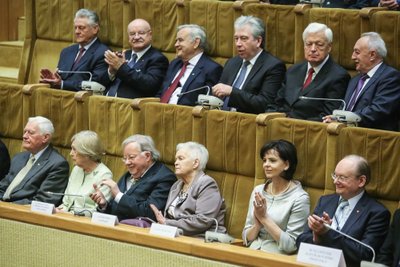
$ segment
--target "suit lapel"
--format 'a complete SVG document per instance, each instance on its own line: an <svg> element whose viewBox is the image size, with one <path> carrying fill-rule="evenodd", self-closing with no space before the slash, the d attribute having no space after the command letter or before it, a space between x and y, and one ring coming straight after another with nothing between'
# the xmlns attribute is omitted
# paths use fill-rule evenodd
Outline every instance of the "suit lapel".
<svg viewBox="0 0 400 267"><path fill-rule="evenodd" d="M168 198L166 203L165 210L166 211L171 204L176 198L178 195L180 190L178 189L182 188L182 180L178 180L180 181L175 185L177 186L171 187ZM167 213L164 213L164 217L166 214Z"/></svg>
<svg viewBox="0 0 400 267"><path fill-rule="evenodd" d="M246 88L248 82L252 80L252 79L255 75L262 67L263 66L266 59L266 52L264 51L262 51L255 63L247 77L242 86L242 89ZM240 70L241 65L240 63L239 68ZM236 79L236 76L235 77Z"/></svg>
<svg viewBox="0 0 400 267"><path fill-rule="evenodd" d="M382 64L377 70L374 74L369 80L367 84L365 85L358 98L356 103L357 105L358 100L361 99L362 95L374 84L383 71L384 69L384 63L382 63ZM358 84L358 80L359 80L358 78L357 82ZM360 77L361 79L361 74Z"/></svg>
<svg viewBox="0 0 400 267"><path fill-rule="evenodd" d="M132 185L126 193L128 194L132 194L141 183L143 183L143 181L153 176L157 170L158 163L157 162L152 166L151 166L149 170L146 172L144 176L139 179L136 183ZM125 187L126 185L126 180L125 182Z"/></svg>
<svg viewBox="0 0 400 267"><path fill-rule="evenodd" d="M347 220L343 226L342 231L346 233L349 233L352 228L352 227L358 220L366 210L365 207L369 206L367 204L368 201L366 192L365 191L363 195L361 198L358 202L349 216Z"/></svg>
<svg viewBox="0 0 400 267"><path fill-rule="evenodd" d="M203 54L193 69L191 73L187 79L182 89L182 92L186 92L191 83L195 80L195 79L202 71L204 67L204 58L203 60L204 55L205 54ZM194 87L193 89L195 89Z"/></svg>
<svg viewBox="0 0 400 267"><path fill-rule="evenodd" d="M96 39L96 40L89 48L82 57L78 63L75 69L75 70L79 70L82 65L85 65L88 60L93 57L93 55L95 52L99 43L99 39ZM83 70L81 71L85 71L87 70Z"/></svg>

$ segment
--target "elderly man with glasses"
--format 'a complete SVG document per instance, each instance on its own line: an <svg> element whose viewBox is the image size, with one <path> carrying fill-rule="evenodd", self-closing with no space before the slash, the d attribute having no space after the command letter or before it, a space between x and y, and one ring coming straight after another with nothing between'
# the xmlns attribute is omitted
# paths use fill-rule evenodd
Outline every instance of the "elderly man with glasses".
<svg viewBox="0 0 400 267"><path fill-rule="evenodd" d="M299 247L301 242L310 243L340 249L343 251L344 256L347 266L359 266L362 260L371 260L373 256L372 251L368 248L344 236L330 228L336 229L370 246L376 251L382 244L389 227L390 213L386 208L371 197L366 193L365 188L371 178L371 172L368 163L363 157L355 155L348 155L338 163L332 176L336 191L335 194L327 195L320 198L313 214L309 216L308 221L304 231L297 239L297 246Z"/></svg>
<svg viewBox="0 0 400 267"><path fill-rule="evenodd" d="M148 217L155 220L156 218L149 204L155 205L158 209L163 210L167 200L170 188L176 180L174 173L159 161L160 154L156 148L151 137L143 135L133 135L124 140L122 144L123 150L123 156L122 160L128 170L120 179L117 183L112 180L104 180L99 187L93 184L95 191L91 196L92 200L96 202L100 211L116 215L120 221L125 219L129 219L139 217ZM103 194L100 190L101 186L107 186L111 189L112 199L109 203Z"/></svg>

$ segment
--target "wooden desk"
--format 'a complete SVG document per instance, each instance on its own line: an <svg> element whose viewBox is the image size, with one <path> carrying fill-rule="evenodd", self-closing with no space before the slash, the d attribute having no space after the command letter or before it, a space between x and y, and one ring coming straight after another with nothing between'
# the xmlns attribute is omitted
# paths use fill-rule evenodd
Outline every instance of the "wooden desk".
<svg viewBox="0 0 400 267"><path fill-rule="evenodd" d="M149 234L149 230L121 224L114 227L109 227L90 223L90 218L78 217L68 214L54 214L50 216L30 211L30 207L0 202L0 225L1 229L0 266L130 266L175 266L185 264L189 266L230 266L234 265L249 266L305 266L296 262L294 257L267 253L253 250L240 246L217 243L206 243L201 239L182 236L174 239L161 237Z"/></svg>

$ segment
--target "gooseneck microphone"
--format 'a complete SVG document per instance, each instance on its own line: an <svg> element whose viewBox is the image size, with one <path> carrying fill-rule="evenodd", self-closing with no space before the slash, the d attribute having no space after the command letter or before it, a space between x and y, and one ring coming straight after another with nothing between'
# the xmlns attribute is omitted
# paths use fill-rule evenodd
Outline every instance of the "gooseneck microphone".
<svg viewBox="0 0 400 267"><path fill-rule="evenodd" d="M83 207L82 207L84 210L86 203L86 196L84 195L77 194L61 193L48 191L46 192L48 195L65 196L75 197L79 197L83 198Z"/></svg>
<svg viewBox="0 0 400 267"><path fill-rule="evenodd" d="M190 90L189 91L178 94L177 93L177 97L180 97L187 94L201 90L206 89L207 89L207 91L206 95L209 95L210 89L210 87L208 86L204 86Z"/></svg>
<svg viewBox="0 0 400 267"><path fill-rule="evenodd" d="M345 110L346 106L346 102L342 99L328 98L312 97L303 96L299 96L299 99L306 100L310 100L327 101L332 101L341 102L343 104L343 108L340 110Z"/></svg>
<svg viewBox="0 0 400 267"><path fill-rule="evenodd" d="M92 78L92 73L88 71L71 71L57 70L58 73L74 74L89 74L89 82L91 82Z"/></svg>
<svg viewBox="0 0 400 267"><path fill-rule="evenodd" d="M91 91L95 94L102 95L105 90L105 86L97 82L93 81L92 80L92 73L88 71L72 71L58 70L57 72L62 74L63 73L82 74L88 74L89 76L89 80L87 81L82 81L80 86L82 90L89 91Z"/></svg>
<svg viewBox="0 0 400 267"><path fill-rule="evenodd" d="M331 225L324 223L325 227L338 233L341 235L345 236L345 237L350 239L355 242L361 244L361 245L366 247L372 251L373 255L371 262L374 263L375 259L375 250L369 245L364 243L345 233L332 227Z"/></svg>

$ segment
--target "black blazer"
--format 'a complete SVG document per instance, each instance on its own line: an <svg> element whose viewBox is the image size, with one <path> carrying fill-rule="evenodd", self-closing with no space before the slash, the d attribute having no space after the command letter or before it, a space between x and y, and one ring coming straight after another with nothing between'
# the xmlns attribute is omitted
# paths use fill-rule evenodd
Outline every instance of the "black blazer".
<svg viewBox="0 0 400 267"><path fill-rule="evenodd" d="M352 111L360 116L362 120L359 125L363 127L397 131L400 117L399 115L400 109L400 72L384 63L382 64L364 87ZM348 104L361 76L360 74L351 79L347 88L345 100Z"/></svg>
<svg viewBox="0 0 400 267"><path fill-rule="evenodd" d="M332 114L333 110L343 106L339 101L323 101L299 99L300 96L323 98L343 99L350 77L346 70L336 63L329 56L329 58L307 88L302 89L307 72L307 61L294 65L288 69L286 76L274 105L268 108L267 112L277 111L287 113L288 116L293 118L317 121L322 121L322 117Z"/></svg>
<svg viewBox="0 0 400 267"><path fill-rule="evenodd" d="M366 244L370 245L376 251L380 248L388 231L390 219L390 212L382 205L372 198L365 192L354 208L352 212L343 226L341 231L357 239ZM371 250L332 230L330 230L321 237L319 245L343 250L345 260L347 266L360 266L361 260L372 260L372 254ZM319 200L317 205L313 213L321 217L323 212L327 212L330 218L333 218L338 205L339 197L338 193L329 195L322 196ZM298 248L301 242L310 243L314 243L312 230L306 225L304 231L295 241Z"/></svg>
<svg viewBox="0 0 400 267"><path fill-rule="evenodd" d="M10 163L10 158L8 150L4 143L0 140L0 180L2 180L8 172L9 171Z"/></svg>
<svg viewBox="0 0 400 267"><path fill-rule="evenodd" d="M118 70L116 74L116 78L108 88L107 91L116 83L118 83L117 97L127 98L154 97L158 91L165 76L168 65L168 59L163 54L151 46L147 52L136 62L135 66L131 69L127 64L123 64ZM133 52L129 50L125 52L126 60L129 61Z"/></svg>
<svg viewBox="0 0 400 267"><path fill-rule="evenodd" d="M36 159L32 167L20 184L14 188L10 195L11 199L6 201L8 201L20 204L30 204L32 200L55 204L57 207L61 202L63 196L50 195L46 193L47 191L59 193L64 193L68 183L69 165L65 158L58 153L50 144L48 147L38 159ZM8 173L4 179L0 181L0 199L2 199L6 190L20 170L25 166L29 158L30 153L26 151L18 154L12 159L9 173Z"/></svg>
<svg viewBox="0 0 400 267"><path fill-rule="evenodd" d="M265 51L262 51L243 84L242 89L233 88L230 96L228 106L235 108L240 112L260 114L259 113L264 113L268 105L273 103L284 78L286 69L285 65L282 61ZM225 65L221 77L220 82L229 85L233 85L235 78L241 67L243 59L237 56L228 60Z"/></svg>
<svg viewBox="0 0 400 267"><path fill-rule="evenodd" d="M156 162L145 174L142 178L140 178L126 193L126 183L127 179L131 179L131 174L128 172L123 175L118 182L118 186L121 192L125 192L118 204L113 199L108 206L106 212L117 216L119 220L129 219L139 217L148 217L156 220L155 216L149 204L153 204L160 210L164 210L170 188L176 180L175 174L161 162Z"/></svg>
<svg viewBox="0 0 400 267"><path fill-rule="evenodd" d="M211 87L215 85L218 81L220 77L222 72L222 68L219 64L215 62L203 53L190 75L184 84L182 88L181 93L187 92L194 89L205 86L209 86L211 91ZM168 68L167 74L164 81L158 96L161 96L168 88L173 81L178 71L182 68L183 64L181 59L178 58L173 60L170 64ZM197 104L198 94L206 94L207 90L208 89L204 89L183 95L178 98L177 104L183 105L194 106Z"/></svg>
<svg viewBox="0 0 400 267"><path fill-rule="evenodd" d="M364 7L367 7L372 6L371 1L369 0L325 0L323 5L322 6L322 7L333 8L339 8L356 9L360 9Z"/></svg>
<svg viewBox="0 0 400 267"><path fill-rule="evenodd" d="M400 209L395 211L393 216L393 220L387 236L380 250L376 259L376 262L384 264L390 266L397 267L400 260Z"/></svg>

